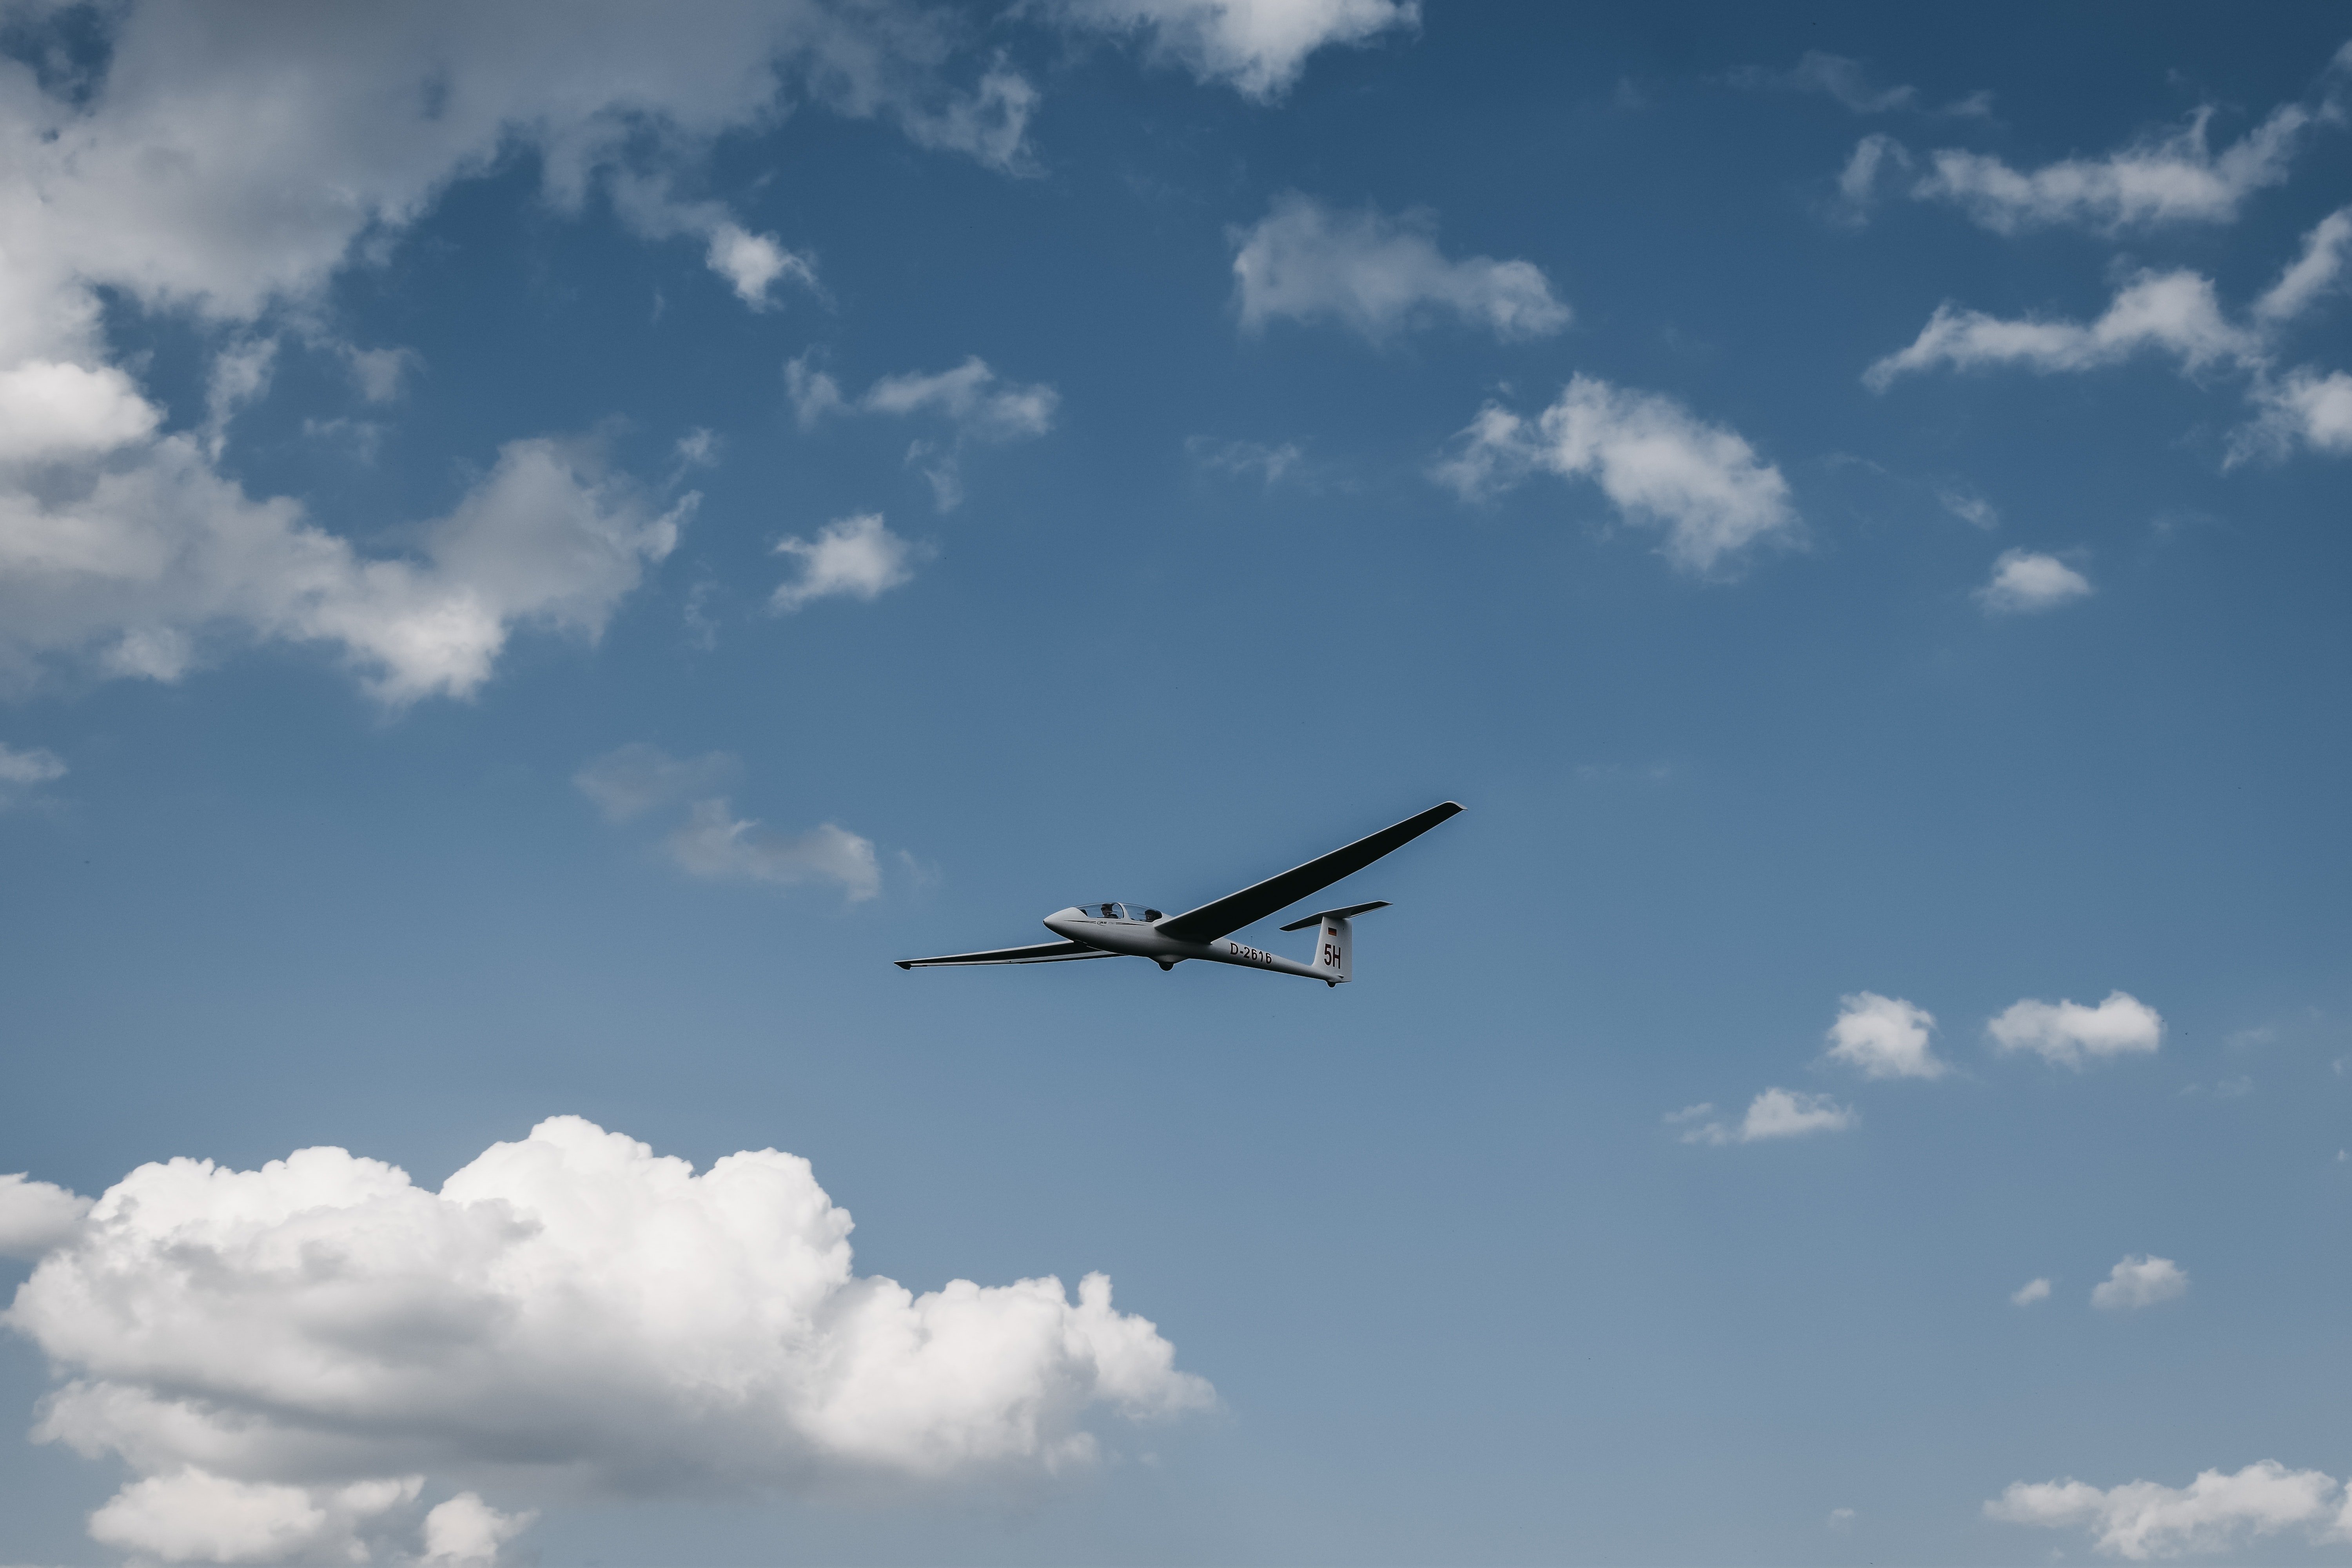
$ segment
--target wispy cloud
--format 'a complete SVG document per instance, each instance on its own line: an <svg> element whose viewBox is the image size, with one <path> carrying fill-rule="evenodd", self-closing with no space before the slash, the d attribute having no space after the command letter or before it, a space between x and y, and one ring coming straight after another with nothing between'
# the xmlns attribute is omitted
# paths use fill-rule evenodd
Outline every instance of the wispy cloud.
<svg viewBox="0 0 2352 1568"><path fill-rule="evenodd" d="M1759 542L1792 540L1800 525L1786 480L1743 437L1727 427L1704 422L1671 396L1631 391L1580 374L1551 405L1531 422L1495 404L1486 405L1431 475L1469 500L1507 489L1536 471L1596 483L1628 523L1664 531L1663 552L1678 569L1710 573Z"/></svg>
<svg viewBox="0 0 2352 1568"><path fill-rule="evenodd" d="M996 445L1034 438L1051 431L1060 404L1057 390L1045 384L1018 384L1003 379L981 358L972 355L955 367L939 373L908 373L882 376L856 399L845 398L837 381L804 353L785 366L787 389L801 429L811 429L829 416L845 414L906 417L927 415L944 421L950 432L947 441L921 439L910 445L906 460L926 475L940 511L951 510L962 499L961 456L970 445Z"/></svg>

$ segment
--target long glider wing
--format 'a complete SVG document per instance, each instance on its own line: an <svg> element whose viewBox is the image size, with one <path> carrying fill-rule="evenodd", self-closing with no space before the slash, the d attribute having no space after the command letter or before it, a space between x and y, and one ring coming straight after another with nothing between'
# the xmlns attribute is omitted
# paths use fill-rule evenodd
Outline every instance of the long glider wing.
<svg viewBox="0 0 2352 1568"><path fill-rule="evenodd" d="M1113 957L1120 955L1075 942L1066 942L895 962L902 970L933 966L967 966L1034 963Z"/></svg>
<svg viewBox="0 0 2352 1568"><path fill-rule="evenodd" d="M1157 930L1180 940L1206 942L1229 934L1310 895L1375 861L1463 810L1457 803L1445 802L1279 875L1160 922Z"/></svg>

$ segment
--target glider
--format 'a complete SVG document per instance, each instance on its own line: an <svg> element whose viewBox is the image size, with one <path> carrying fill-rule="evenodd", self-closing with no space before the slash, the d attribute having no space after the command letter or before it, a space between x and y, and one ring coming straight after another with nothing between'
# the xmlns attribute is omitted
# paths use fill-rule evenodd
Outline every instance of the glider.
<svg viewBox="0 0 2352 1568"><path fill-rule="evenodd" d="M1320 925L1316 957L1304 964L1229 939L1231 933L1295 903L1377 860L1463 810L1459 804L1445 802L1287 871L1173 917L1142 905L1106 902L1068 907L1045 918L1043 923L1064 941L1052 943L894 962L902 968L1037 963L1128 956L1150 957L1165 972L1189 959L1239 965L1321 980L1333 987L1350 979L1351 918L1389 905L1384 900L1319 911L1280 928L1286 932Z"/></svg>

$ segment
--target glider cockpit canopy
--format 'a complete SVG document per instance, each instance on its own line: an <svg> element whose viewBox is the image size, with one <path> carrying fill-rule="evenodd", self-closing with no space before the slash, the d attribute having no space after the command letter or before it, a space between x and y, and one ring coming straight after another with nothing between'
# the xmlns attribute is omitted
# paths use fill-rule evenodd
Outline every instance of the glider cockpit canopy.
<svg viewBox="0 0 2352 1568"><path fill-rule="evenodd" d="M1136 903L1100 902L1077 906L1079 913L1089 918L1145 922L1156 922L1164 918L1161 911Z"/></svg>

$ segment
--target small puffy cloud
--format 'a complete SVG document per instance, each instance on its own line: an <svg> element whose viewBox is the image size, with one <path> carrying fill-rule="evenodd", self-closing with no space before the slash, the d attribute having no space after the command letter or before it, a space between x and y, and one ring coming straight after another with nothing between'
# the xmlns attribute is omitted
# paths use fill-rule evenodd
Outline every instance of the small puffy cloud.
<svg viewBox="0 0 2352 1568"><path fill-rule="evenodd" d="M2136 1310L2183 1296L2189 1283L2188 1275L2172 1260L2150 1256L2126 1257L2113 1267L2108 1279L2094 1288L2090 1299L2092 1306L2105 1310Z"/></svg>
<svg viewBox="0 0 2352 1568"><path fill-rule="evenodd" d="M814 265L808 258L784 248L772 235L753 235L732 222L720 222L710 228L707 260L709 267L730 283L740 299L757 310L771 307L770 288L780 279L790 279L815 292L819 287Z"/></svg>
<svg viewBox="0 0 2352 1568"><path fill-rule="evenodd" d="M2000 1052L2032 1051L2054 1065L2081 1068L2089 1061L2156 1052L2160 1047L2164 1024L2157 1011L2118 989L2095 1008L2063 1000L2055 1005L2030 999L2019 1001L1988 1023L1987 1030Z"/></svg>
<svg viewBox="0 0 2352 1568"><path fill-rule="evenodd" d="M1683 1132L1682 1142L1721 1145L1801 1136L1846 1130L1858 1122L1858 1113L1826 1096L1774 1088L1769 1088L1755 1098L1737 1127L1711 1121ZM1690 1120L1713 1110L1711 1105L1700 1105L1671 1117L1669 1121Z"/></svg>
<svg viewBox="0 0 2352 1568"><path fill-rule="evenodd" d="M2037 1278L2029 1281L2011 1295L2010 1300L2013 1305L2022 1308L2048 1300L2052 1293L2052 1282L2046 1278Z"/></svg>
<svg viewBox="0 0 2352 1568"><path fill-rule="evenodd" d="M961 1279L923 1294L852 1268L851 1218L818 1186L807 1160L770 1149L726 1155L703 1171L574 1117L556 1117L487 1151L432 1192L395 1167L332 1148L310 1148L247 1172L188 1158L139 1167L98 1200L75 1243L44 1258L4 1318L68 1378L45 1404L36 1436L126 1463L132 1476L90 1521L99 1541L146 1558L243 1563L409 1561L446 1568L488 1562L526 1521L482 1500L518 1485L545 1496L701 1497L885 1487L903 1492L971 1479L1045 1476L1091 1462L1104 1420L1168 1417L1213 1403L1207 1384L1173 1367L1174 1349L1147 1320L1114 1310L1108 1279L1088 1274L1073 1297L1053 1278L989 1287ZM457 1494L417 1519L425 1491Z"/></svg>
<svg viewBox="0 0 2352 1568"><path fill-rule="evenodd" d="M32 1181L23 1173L0 1176L0 1255L31 1261L74 1239L93 1201L52 1184Z"/></svg>
<svg viewBox="0 0 2352 1568"><path fill-rule="evenodd" d="M1936 1025L1932 1015L1905 1000L1864 992L1842 997L1842 1011L1828 1032L1830 1059L1855 1068L1871 1079L1903 1078L1936 1079L1948 1070L1948 1065L1932 1053L1929 1037Z"/></svg>
<svg viewBox="0 0 2352 1568"><path fill-rule="evenodd" d="M2321 1471L2290 1471L2275 1461L2263 1460L2229 1475L2217 1469L2200 1472L2186 1489L2137 1479L2104 1490L2073 1479L2039 1483L2013 1483L1982 1507L1988 1519L2021 1525L2087 1531L2099 1553L2134 1561L2243 1549L2248 1540L2296 1529L2316 1542L2347 1539L2351 1520L2338 1504L2339 1484Z"/></svg>
<svg viewBox="0 0 2352 1568"><path fill-rule="evenodd" d="M1912 344L1874 363L1864 374L1864 384L1882 393L1900 376L1946 365L1958 371L2014 366L2042 373L2078 372L2119 363L2146 349L2169 353L2187 370L2198 371L2221 362L2252 364L2260 358L2260 345L2252 335L2228 321L2221 312L2210 280L2192 271L2142 272L2116 293L2103 315L2088 325L2063 321L2002 318L1940 304Z"/></svg>
<svg viewBox="0 0 2352 1568"><path fill-rule="evenodd" d="M725 783L740 770L735 757L714 752L694 759L676 759L650 744L631 742L587 763L572 776L575 786L593 803L607 820L617 823L631 820L650 810Z"/></svg>
<svg viewBox="0 0 2352 1568"><path fill-rule="evenodd" d="M1825 1521L1826 1528L1833 1531L1846 1531L1851 1530L1858 1517L1856 1510L1842 1507L1831 1510Z"/></svg>
<svg viewBox="0 0 2352 1568"><path fill-rule="evenodd" d="M888 532L880 513L869 513L839 520L824 528L814 541L788 537L775 545L775 552L791 556L802 563L799 579L781 584L771 596L771 609L781 615L793 612L819 598L842 595L869 602L884 592L911 579L913 564L929 554L926 548Z"/></svg>
<svg viewBox="0 0 2352 1568"><path fill-rule="evenodd" d="M1976 593L1977 601L1989 615L2007 615L2034 613L2053 609L2094 593L2093 585L2081 574L2053 555L2013 548L1998 556L1990 580Z"/></svg>
<svg viewBox="0 0 2352 1568"><path fill-rule="evenodd" d="M1240 318L1244 331L1258 331L1272 319L1337 321L1376 342L1444 312L1508 341L1549 335L1567 326L1571 311L1555 298L1542 271L1530 262L1478 257L1449 261L1436 249L1433 218L1419 211L1391 218L1372 208L1340 213L1296 192L1277 198L1267 216L1249 229L1232 231Z"/></svg>
<svg viewBox="0 0 2352 1568"><path fill-rule="evenodd" d="M2225 224L2235 220L2246 198L2255 191L2282 184L2303 135L2318 116L2299 103L2279 107L2238 142L2217 154L2207 144L2211 108L2200 109L2179 132L2095 158L2068 158L2029 172L2013 169L1999 157L1958 150L1937 151L1914 195L1955 203L1979 225L2003 235L2035 227L2072 225L2105 231L2179 223Z"/></svg>
<svg viewBox="0 0 2352 1568"><path fill-rule="evenodd" d="M789 886L821 880L838 884L852 903L870 899L879 892L880 876L872 841L829 822L801 835L781 835L764 828L754 819L736 819L726 798L711 798L695 802L683 824L664 841L670 858L688 873L709 879L760 881Z"/></svg>
<svg viewBox="0 0 2352 1568"><path fill-rule="evenodd" d="M1189 70L1201 83L1222 82L1261 102L1280 98L1297 79L1310 54L1332 45L1361 45L1391 29L1414 29L1419 24L1418 0L1045 0L1041 9L1073 28L1146 38L1150 58L1172 62Z"/></svg>
<svg viewBox="0 0 2352 1568"><path fill-rule="evenodd" d="M1625 521L1664 531L1663 552L1678 569L1707 573L1754 543L1793 538L1800 524L1784 478L1734 430L1703 422L1671 396L1631 391L1580 374L1554 404L1532 422L1490 403L1457 440L1455 452L1434 467L1432 476L1469 500L1508 488L1536 470L1593 481L1614 504Z"/></svg>

